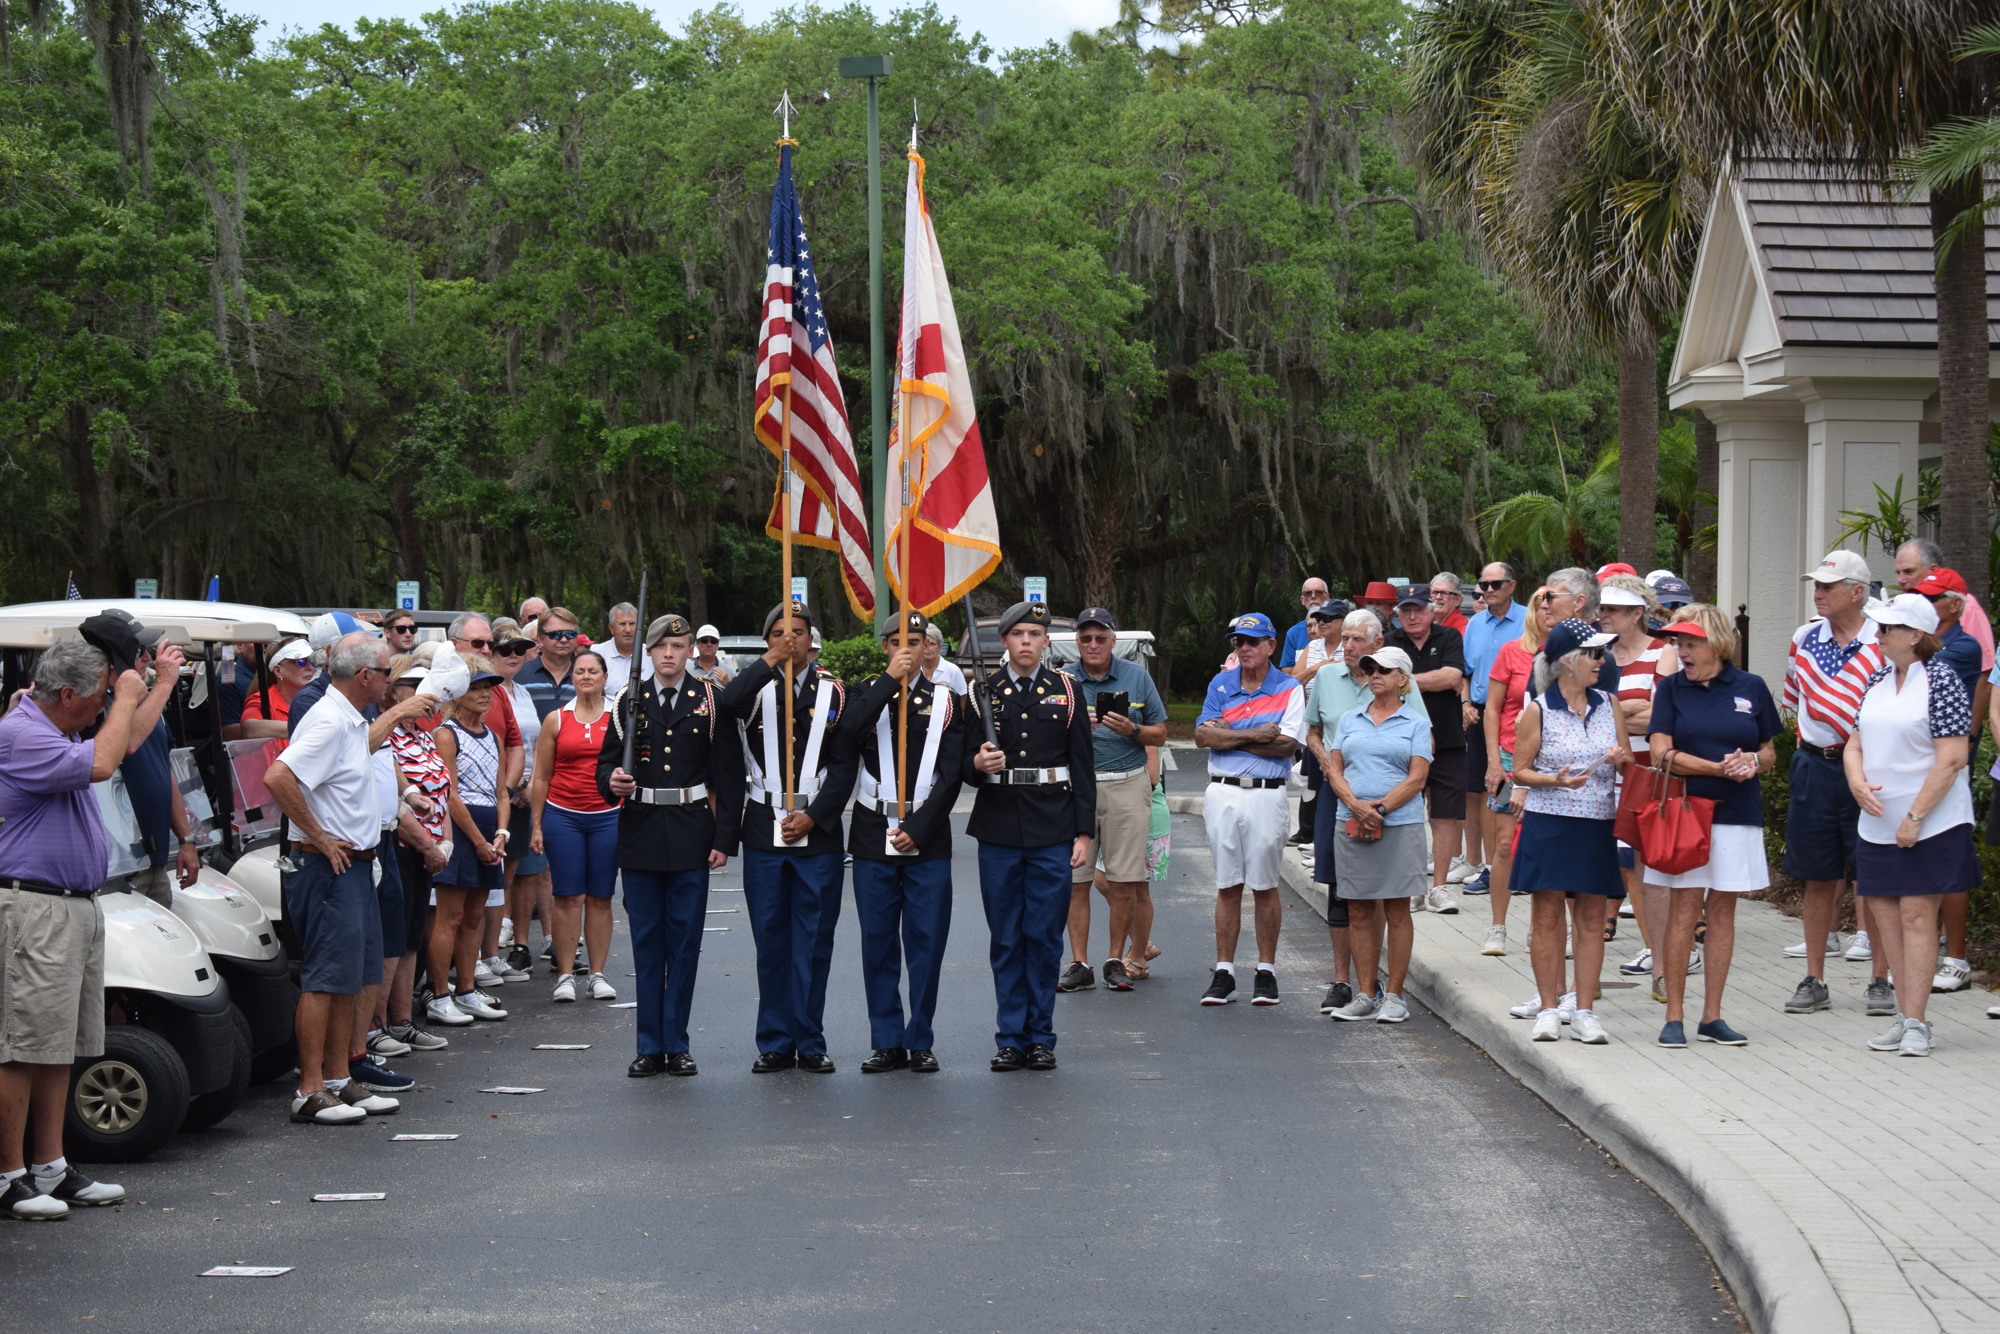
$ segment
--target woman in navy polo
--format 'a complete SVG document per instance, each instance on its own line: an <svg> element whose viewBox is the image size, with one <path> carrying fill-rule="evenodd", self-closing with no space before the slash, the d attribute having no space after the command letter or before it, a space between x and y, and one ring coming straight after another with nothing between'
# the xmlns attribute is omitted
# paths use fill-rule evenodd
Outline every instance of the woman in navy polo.
<svg viewBox="0 0 2000 1334"><path fill-rule="evenodd" d="M1692 870L1672 875L1647 867L1644 883L1673 891L1665 965L1667 1020L1657 1041L1662 1047L1685 1048L1683 1004L1697 918L1707 918L1704 1004L1698 1039L1738 1047L1749 1041L1721 1019L1721 1002L1733 951L1736 895L1769 887L1759 775L1775 766L1774 739L1782 728L1777 708L1763 680L1732 665L1738 644L1734 627L1719 608L1695 603L1661 632L1674 640L1682 670L1661 680L1655 691L1649 731L1649 754L1669 757L1671 772L1686 779L1689 795L1715 800L1709 862Z"/></svg>

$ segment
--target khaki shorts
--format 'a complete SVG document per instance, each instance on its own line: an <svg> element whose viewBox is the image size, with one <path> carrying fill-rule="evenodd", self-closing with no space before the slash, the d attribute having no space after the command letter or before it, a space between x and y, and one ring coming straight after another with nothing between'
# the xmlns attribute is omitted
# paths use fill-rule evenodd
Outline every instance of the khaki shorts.
<svg viewBox="0 0 2000 1334"><path fill-rule="evenodd" d="M1134 776L1116 781L1097 783L1097 821L1093 840L1081 866L1072 871L1073 884L1090 883L1100 854L1108 882L1137 883L1149 880L1146 858L1151 822L1151 789L1144 768L1134 771Z"/></svg>
<svg viewBox="0 0 2000 1334"><path fill-rule="evenodd" d="M60 896L0 888L0 1063L24 1062L67 1065L79 1057L99 1056L105 1051L104 982L105 927L101 907L95 898Z"/></svg>

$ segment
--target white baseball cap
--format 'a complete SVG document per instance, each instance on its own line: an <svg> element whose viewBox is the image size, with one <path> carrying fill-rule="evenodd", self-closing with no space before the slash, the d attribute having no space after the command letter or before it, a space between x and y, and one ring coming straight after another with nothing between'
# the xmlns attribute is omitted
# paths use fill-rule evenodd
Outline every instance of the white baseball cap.
<svg viewBox="0 0 2000 1334"><path fill-rule="evenodd" d="M429 674L429 668L421 663L413 663L397 678L397 682L414 682L424 680Z"/></svg>
<svg viewBox="0 0 2000 1334"><path fill-rule="evenodd" d="M1939 623L1937 610L1927 597L1912 593L1905 593L1881 603L1872 603L1865 608L1865 615L1881 625L1895 625L1913 628L1925 633L1935 634Z"/></svg>
<svg viewBox="0 0 2000 1334"><path fill-rule="evenodd" d="M1858 554L1844 549L1837 549L1828 553L1816 569L1801 576L1801 580L1810 580L1824 584L1852 581L1867 584L1873 579L1866 560Z"/></svg>
<svg viewBox="0 0 2000 1334"><path fill-rule="evenodd" d="M1394 646L1386 646L1372 651L1359 660L1363 664L1372 662L1377 668L1398 670L1407 673L1413 672L1413 662L1405 650Z"/></svg>
<svg viewBox="0 0 2000 1334"><path fill-rule="evenodd" d="M1656 586L1660 580L1673 578L1677 577L1673 571L1668 569L1656 569L1646 574L1642 581L1649 586Z"/></svg>
<svg viewBox="0 0 2000 1334"><path fill-rule="evenodd" d="M696 630L695 637L697 641L707 638L720 639L719 629L711 624L703 624Z"/></svg>
<svg viewBox="0 0 2000 1334"><path fill-rule="evenodd" d="M310 662L313 650L306 640L292 639L273 652L269 660L271 665L289 661Z"/></svg>

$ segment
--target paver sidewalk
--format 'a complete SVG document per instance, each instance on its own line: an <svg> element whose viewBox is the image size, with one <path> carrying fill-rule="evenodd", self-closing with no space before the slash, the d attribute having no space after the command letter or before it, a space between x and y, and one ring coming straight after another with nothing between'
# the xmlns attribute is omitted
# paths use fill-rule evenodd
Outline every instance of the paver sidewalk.
<svg viewBox="0 0 2000 1334"><path fill-rule="evenodd" d="M1456 916L1418 914L1410 988L1419 999L1654 1185L1703 1237L1758 1329L1813 1334L2000 1330L2000 1024L1984 1016L1997 997L1980 988L1930 998L1936 1053L1928 1060L1871 1052L1862 1045L1890 1022L1862 1013L1869 964L1828 961L1834 1010L1800 1017L1781 1012L1804 967L1781 952L1800 938L1801 924L1762 902L1739 905L1737 950L1727 983L1724 1016L1751 1040L1743 1049L1696 1043L1676 1052L1654 1046L1665 1008L1615 969L1642 946L1635 921L1624 919L1606 957L1603 998L1594 1006L1613 1039L1610 1046L1529 1042L1529 1025L1505 1012L1535 992L1527 951L1528 900L1509 905L1509 955L1490 959L1479 952L1492 913L1487 897L1469 896ZM1325 898L1294 852L1286 853L1289 886L1318 906ZM1703 981L1689 980L1690 1039Z"/></svg>

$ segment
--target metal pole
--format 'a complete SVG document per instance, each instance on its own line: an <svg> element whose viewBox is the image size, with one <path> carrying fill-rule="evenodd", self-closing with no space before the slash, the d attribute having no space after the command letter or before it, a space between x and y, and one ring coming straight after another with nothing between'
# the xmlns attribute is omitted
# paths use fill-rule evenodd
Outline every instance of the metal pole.
<svg viewBox="0 0 2000 1334"><path fill-rule="evenodd" d="M871 450L874 509L873 519L876 613L879 626L888 602L886 577L888 381L886 342L882 187L879 136L879 78L871 76L867 81L867 120L871 389Z"/></svg>

